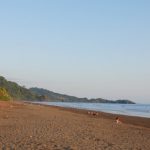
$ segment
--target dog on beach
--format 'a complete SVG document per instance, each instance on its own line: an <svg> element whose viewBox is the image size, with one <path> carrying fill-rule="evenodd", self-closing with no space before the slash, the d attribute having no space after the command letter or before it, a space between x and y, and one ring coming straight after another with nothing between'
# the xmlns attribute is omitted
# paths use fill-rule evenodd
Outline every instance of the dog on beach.
<svg viewBox="0 0 150 150"><path fill-rule="evenodd" d="M99 115L98 112L92 112L88 111L89 116L90 115L97 116Z"/></svg>

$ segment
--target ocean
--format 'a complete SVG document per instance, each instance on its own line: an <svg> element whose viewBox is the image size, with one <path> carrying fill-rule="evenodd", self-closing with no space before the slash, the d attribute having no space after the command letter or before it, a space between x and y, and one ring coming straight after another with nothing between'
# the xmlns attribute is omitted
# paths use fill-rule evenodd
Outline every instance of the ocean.
<svg viewBox="0 0 150 150"><path fill-rule="evenodd" d="M136 116L150 118L150 104L113 104L97 103L82 103L66 102L34 102L37 103L47 105L56 106L65 107L81 109L97 111L106 112L108 113L119 114L131 116Z"/></svg>

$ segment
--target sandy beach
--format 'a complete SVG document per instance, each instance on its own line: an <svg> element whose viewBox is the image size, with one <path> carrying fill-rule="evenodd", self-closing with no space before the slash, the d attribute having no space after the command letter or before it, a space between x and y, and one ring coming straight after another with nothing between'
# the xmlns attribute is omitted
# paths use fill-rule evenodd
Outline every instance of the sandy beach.
<svg viewBox="0 0 150 150"><path fill-rule="evenodd" d="M96 116L87 113L89 112L85 110L70 109L55 107L36 105L26 103L12 102L0 102L0 149L5 150L69 150L150 150L150 118L133 117L125 116L120 116L122 123L120 124L116 124L115 119L116 115L104 113L100 113Z"/></svg>

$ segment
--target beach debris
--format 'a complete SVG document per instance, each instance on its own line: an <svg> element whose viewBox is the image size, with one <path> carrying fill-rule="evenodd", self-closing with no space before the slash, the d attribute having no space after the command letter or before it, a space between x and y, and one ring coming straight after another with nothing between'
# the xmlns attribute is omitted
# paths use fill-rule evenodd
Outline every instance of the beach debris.
<svg viewBox="0 0 150 150"><path fill-rule="evenodd" d="M115 119L117 124L121 124L122 123L120 119L120 117L116 117Z"/></svg>
<svg viewBox="0 0 150 150"><path fill-rule="evenodd" d="M100 114L97 112L88 111L89 116L90 115L97 116Z"/></svg>

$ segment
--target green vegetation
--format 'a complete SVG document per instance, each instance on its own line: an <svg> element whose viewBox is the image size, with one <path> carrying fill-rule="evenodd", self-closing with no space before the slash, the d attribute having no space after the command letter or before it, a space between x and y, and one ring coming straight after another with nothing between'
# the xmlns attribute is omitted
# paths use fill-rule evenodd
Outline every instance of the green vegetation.
<svg viewBox="0 0 150 150"><path fill-rule="evenodd" d="M11 97L8 93L5 88L1 88L0 86L0 100L2 100L6 101L11 100Z"/></svg>
<svg viewBox="0 0 150 150"><path fill-rule="evenodd" d="M17 83L9 81L7 81L4 77L0 76L0 87L6 89L6 90L13 99L18 100L34 100L38 97L34 94L29 90L23 87L18 85Z"/></svg>
<svg viewBox="0 0 150 150"><path fill-rule="evenodd" d="M112 103L116 104L114 103L127 104L133 104L135 103L129 100L115 100L117 101L108 100L100 98L94 99L80 98L72 96L65 95L63 94L55 93L51 91L45 89L34 87L36 88L30 88L30 92L31 90L33 94L34 93L38 95L42 95L44 96L43 98L48 101L52 101L57 102L55 101L64 102L84 102L99 103ZM43 100L42 97L41 99Z"/></svg>
<svg viewBox="0 0 150 150"><path fill-rule="evenodd" d="M86 98L80 98L72 96L62 94L56 93L45 89L34 87L36 88L30 88L30 91L33 93L43 97L44 95L45 100L49 101L53 101L57 102L55 101L68 102L86 102L89 100Z"/></svg>
<svg viewBox="0 0 150 150"><path fill-rule="evenodd" d="M11 99L19 100L34 101L52 101L57 102L55 101L62 102L85 102L109 103L115 103L130 104L134 104L134 102L127 100L115 100L117 101L108 100L100 98L94 99L80 98L72 96L56 93L45 89L39 88L32 88L28 89L23 86L21 86L14 82L8 81L4 78L5 77L0 76L0 99L8 100Z"/></svg>

